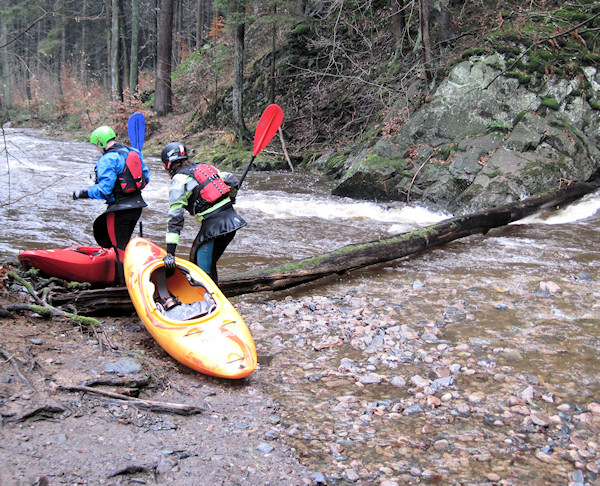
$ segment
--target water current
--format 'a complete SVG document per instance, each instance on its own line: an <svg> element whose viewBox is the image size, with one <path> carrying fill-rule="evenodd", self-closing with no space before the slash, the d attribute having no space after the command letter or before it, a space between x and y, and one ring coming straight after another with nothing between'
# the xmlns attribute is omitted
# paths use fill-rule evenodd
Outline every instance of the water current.
<svg viewBox="0 0 600 486"><path fill-rule="evenodd" d="M486 234L465 238L427 252L279 294L275 298L310 299L313 294L326 295L348 308L347 295L381 300L388 316L403 321L433 323L443 321L443 343L464 342L475 348L512 350L500 356L494 366L508 366L512 372L540 376L565 394L583 394L588 402L600 395L597 375L600 313L600 192L596 192L566 207L541 213ZM277 264L330 251L348 244L368 241L435 223L451 215L434 213L418 207L378 204L329 196L329 182L307 174L250 172L238 197L236 208L249 225L238 233L219 264L224 274ZM0 254L16 256L22 250L95 244L91 229L94 218L105 209L101 201L72 201L71 192L91 185L97 151L87 143L46 139L41 131L6 129L6 143L0 151ZM290 335L277 338L281 348L294 348L274 361L294 377L272 391L291 411L304 414L305 427L315 432L299 438L312 447L325 436L338 434L349 439L342 446L334 441L313 460L315 470L331 469L332 460L341 471L348 471L352 463L334 450L343 446L350 459L366 458L385 472L387 466L402 473L402 457L390 450L390 443L403 450L396 421L381 423L383 439L367 429L356 442L361 444L361 454L351 452L350 438L358 427L328 414L326 420L305 408L314 402L314 386L305 374L314 364L298 364L308 355L304 338ZM144 236L160 244L164 241L168 180L157 157L147 157L152 179L143 196L149 205L142 218ZM575 294L562 299L536 301L541 283L551 281L566 287L577 285ZM185 257L198 227L188 216L178 253ZM390 399L390 394L375 385L359 397L371 403ZM343 357L359 359L357 350L344 344L338 353L319 358L335 361L335 368ZM273 295L235 298L243 313L247 301L268 307ZM274 337L257 337L257 349L277 349ZM485 472L462 471L455 477L477 477ZM335 390L332 397L357 392ZM458 308L463 318L448 318ZM316 432L319 420L328 432ZM420 472L412 471L413 477L427 480ZM486 383L472 383L473 388L486 388ZM436 458L425 459L435 466ZM375 473L370 468L364 476Z"/></svg>

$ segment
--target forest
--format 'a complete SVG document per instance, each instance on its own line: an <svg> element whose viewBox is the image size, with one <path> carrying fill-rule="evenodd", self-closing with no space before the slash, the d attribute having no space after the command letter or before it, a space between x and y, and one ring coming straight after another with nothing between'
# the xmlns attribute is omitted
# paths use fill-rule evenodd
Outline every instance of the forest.
<svg viewBox="0 0 600 486"><path fill-rule="evenodd" d="M186 115L177 130L196 133L206 130L231 136L236 140L248 140L251 124L267 104L276 102L284 106L286 135L297 161L367 136L392 132L432 90L455 60L478 49L515 49L517 44L539 51L539 69L552 75L576 76L581 64L600 66L599 3L589 0L533 0L529 2L476 0L106 0L98 2L67 0L0 0L0 122L24 122L56 127L65 134L88 131L99 124L110 123L122 134L128 114L142 110L150 121L150 130L157 131L170 115Z"/></svg>

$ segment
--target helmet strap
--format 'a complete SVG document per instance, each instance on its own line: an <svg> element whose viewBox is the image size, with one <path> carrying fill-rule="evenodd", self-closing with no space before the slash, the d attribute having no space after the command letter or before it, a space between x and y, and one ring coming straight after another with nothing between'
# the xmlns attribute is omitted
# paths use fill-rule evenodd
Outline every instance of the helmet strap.
<svg viewBox="0 0 600 486"><path fill-rule="evenodd" d="M182 165L184 161L183 158L182 160L178 160L173 162L170 167L169 172L170 176L172 177L178 172Z"/></svg>

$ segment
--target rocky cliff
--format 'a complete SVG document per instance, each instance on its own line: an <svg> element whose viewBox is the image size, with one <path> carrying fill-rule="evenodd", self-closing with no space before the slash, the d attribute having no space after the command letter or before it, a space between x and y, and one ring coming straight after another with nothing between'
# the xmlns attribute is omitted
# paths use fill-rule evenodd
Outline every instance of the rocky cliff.
<svg viewBox="0 0 600 486"><path fill-rule="evenodd" d="M455 65L447 77L419 110L414 112L396 132L379 139L369 146L359 146L347 152L327 154L318 161L339 181L332 194L381 201L407 201L456 214L481 210L536 195L575 181L588 181L600 177L600 74L595 67L582 67L582 74L571 79L548 75L529 75L511 71L503 55L496 53L485 56L473 56Z"/></svg>

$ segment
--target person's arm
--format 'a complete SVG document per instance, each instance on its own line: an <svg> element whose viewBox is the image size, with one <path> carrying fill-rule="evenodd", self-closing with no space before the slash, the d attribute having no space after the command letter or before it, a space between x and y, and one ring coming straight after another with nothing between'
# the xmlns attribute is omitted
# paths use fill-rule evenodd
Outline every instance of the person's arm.
<svg viewBox="0 0 600 486"><path fill-rule="evenodd" d="M171 181L169 192L169 210L167 218L167 232L166 236L167 252L173 254L179 242L180 234L184 226L185 210L192 191L188 191L186 186L190 177L182 174L176 174Z"/></svg>
<svg viewBox="0 0 600 486"><path fill-rule="evenodd" d="M95 184L87 188L87 193L90 198L97 199L112 200L113 198L112 194L117 178L117 167L120 160L118 153L110 153L102 156L98 161L96 166L97 172L97 180Z"/></svg>
<svg viewBox="0 0 600 486"><path fill-rule="evenodd" d="M227 185L230 189L229 196L233 203L234 202L238 191L239 181L237 177L231 173L223 171L219 171L219 175Z"/></svg>

